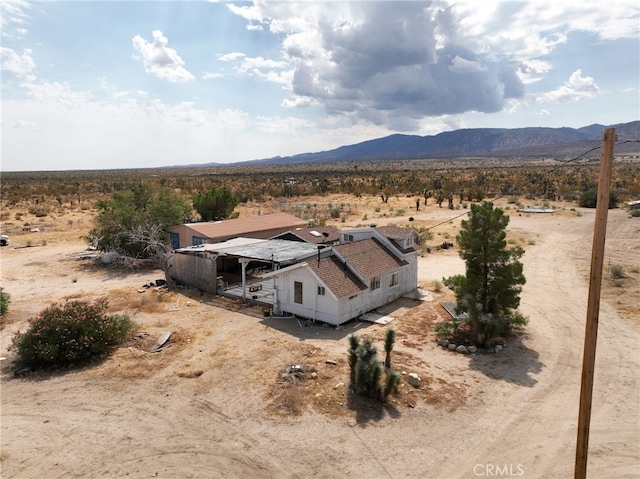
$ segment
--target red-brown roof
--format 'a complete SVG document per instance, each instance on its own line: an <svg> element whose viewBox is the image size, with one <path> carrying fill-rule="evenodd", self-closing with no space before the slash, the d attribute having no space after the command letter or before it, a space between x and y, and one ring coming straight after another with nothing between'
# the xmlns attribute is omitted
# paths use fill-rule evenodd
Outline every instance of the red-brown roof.
<svg viewBox="0 0 640 479"><path fill-rule="evenodd" d="M395 256L389 251L377 240L373 238L363 240L334 246L334 251L347 262L348 266L358 273L361 277L367 280L376 276L396 270L406 264L406 263Z"/></svg>
<svg viewBox="0 0 640 479"><path fill-rule="evenodd" d="M339 230L334 226L325 226L321 227L301 228L289 231L293 234L307 242L316 244L337 242L340 238Z"/></svg>
<svg viewBox="0 0 640 479"><path fill-rule="evenodd" d="M287 213L279 213L275 214L256 216L213 222L189 223L184 225L205 238L212 238L225 237L284 228L294 228L306 226L306 221L302 219Z"/></svg>
<svg viewBox="0 0 640 479"><path fill-rule="evenodd" d="M360 292L367 289L367 286L360 281L348 268L346 270L338 258L333 256L324 258L319 261L308 260L307 264L334 294L340 299L358 294Z"/></svg>
<svg viewBox="0 0 640 479"><path fill-rule="evenodd" d="M414 230L410 228L406 228L390 225L388 226L382 226L376 227L376 230L380 232L384 236L391 239L399 239L397 240L405 239L415 234Z"/></svg>

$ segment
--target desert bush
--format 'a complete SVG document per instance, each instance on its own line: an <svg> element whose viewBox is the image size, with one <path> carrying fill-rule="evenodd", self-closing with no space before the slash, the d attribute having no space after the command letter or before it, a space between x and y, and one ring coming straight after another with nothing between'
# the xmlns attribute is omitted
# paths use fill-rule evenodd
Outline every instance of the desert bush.
<svg viewBox="0 0 640 479"><path fill-rule="evenodd" d="M47 308L30 320L29 327L24 333L19 331L12 338L12 349L15 349L21 362L35 368L77 367L107 355L116 346L129 336L135 325L126 315L106 315L108 304L106 300L99 300L92 304L82 300L72 300L62 304L55 304Z"/></svg>
<svg viewBox="0 0 640 479"><path fill-rule="evenodd" d="M8 311L10 302L11 302L11 297L9 293L5 292L3 287L0 287L0 316L1 316L5 315Z"/></svg>
<svg viewBox="0 0 640 479"><path fill-rule="evenodd" d="M438 280L433 280L431 283L431 287L434 292L441 292L444 285L442 281Z"/></svg>
<svg viewBox="0 0 640 479"><path fill-rule="evenodd" d="M629 216L634 217L640 217L640 208L635 208L630 211Z"/></svg>
<svg viewBox="0 0 640 479"><path fill-rule="evenodd" d="M609 270L612 278L616 279L620 279L625 277L625 274L624 269L621 265L617 264L614 264L610 266Z"/></svg>

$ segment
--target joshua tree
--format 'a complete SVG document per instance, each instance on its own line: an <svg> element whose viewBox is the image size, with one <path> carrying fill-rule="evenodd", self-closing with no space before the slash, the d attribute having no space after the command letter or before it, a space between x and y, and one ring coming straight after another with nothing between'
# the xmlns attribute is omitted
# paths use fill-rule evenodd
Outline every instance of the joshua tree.
<svg viewBox="0 0 640 479"><path fill-rule="evenodd" d="M396 335L396 330L393 328L388 328L385 334L384 346L385 354L385 368L390 370L391 366L391 353L395 343Z"/></svg>

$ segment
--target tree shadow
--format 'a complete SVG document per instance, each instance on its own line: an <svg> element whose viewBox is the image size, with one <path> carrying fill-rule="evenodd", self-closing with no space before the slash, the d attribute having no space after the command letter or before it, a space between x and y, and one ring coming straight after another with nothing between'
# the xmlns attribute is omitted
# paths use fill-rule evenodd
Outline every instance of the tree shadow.
<svg viewBox="0 0 640 479"><path fill-rule="evenodd" d="M539 381L534 377L541 372L545 365L539 359L539 353L527 347L523 342L528 336L524 333L513 336L509 339L505 348L499 352L488 352L475 354L470 356L469 367L482 373L489 378L508 382L527 387L533 387Z"/></svg>
<svg viewBox="0 0 640 479"><path fill-rule="evenodd" d="M386 417L396 419L400 418L401 413L395 406L390 403L384 403L356 393L350 388L347 394L347 407L355 413L355 420L357 425L364 428L372 422L378 422Z"/></svg>

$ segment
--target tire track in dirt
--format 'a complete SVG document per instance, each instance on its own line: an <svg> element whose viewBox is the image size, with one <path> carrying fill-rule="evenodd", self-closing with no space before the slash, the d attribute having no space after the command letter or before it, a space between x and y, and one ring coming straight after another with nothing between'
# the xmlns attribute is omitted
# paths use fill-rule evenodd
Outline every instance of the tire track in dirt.
<svg viewBox="0 0 640 479"><path fill-rule="evenodd" d="M588 285L586 279L579 273L576 262L580 260L575 253L582 248L591 248L592 223L584 221L568 221L542 239L537 246L528 249L523 259L527 284L523 290L521 309L530 319L525 344L538 352L543 367L533 388L520 388L511 392L508 404L502 405L505 421L488 428L483 434L484 445L478 448L472 457L466 457L455 469L463 473L458 477L468 477L479 464L481 469L487 465L509 466L515 472L521 466L526 477L546 478L570 477L574 466L578 408ZM602 304L599 345L599 354L597 358L592 418L591 459L590 473L599 478L629 477L629 456L638 457L637 446L617 442L610 429L625 428L629 434L639 437L629 416L638 419L638 375L630 371L639 371L637 355L626 365L638 342L638 330L626 335L621 333L627 330L624 322L608 304ZM600 456L611 453L614 448L621 457L627 457L617 469L611 456L601 461ZM620 383L629 386L627 392L621 392Z"/></svg>

